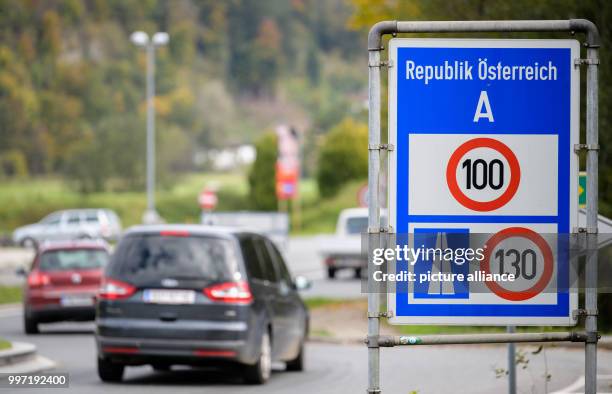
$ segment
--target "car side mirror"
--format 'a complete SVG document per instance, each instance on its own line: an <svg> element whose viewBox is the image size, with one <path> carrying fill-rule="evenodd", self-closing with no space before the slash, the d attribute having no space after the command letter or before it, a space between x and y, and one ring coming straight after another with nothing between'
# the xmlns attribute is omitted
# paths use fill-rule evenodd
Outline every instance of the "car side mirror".
<svg viewBox="0 0 612 394"><path fill-rule="evenodd" d="M23 267L20 267L16 269L15 274L18 276L26 277L28 274L27 270Z"/></svg>
<svg viewBox="0 0 612 394"><path fill-rule="evenodd" d="M312 286L312 281L302 276L297 276L294 280L295 288L299 291L307 290L311 288Z"/></svg>

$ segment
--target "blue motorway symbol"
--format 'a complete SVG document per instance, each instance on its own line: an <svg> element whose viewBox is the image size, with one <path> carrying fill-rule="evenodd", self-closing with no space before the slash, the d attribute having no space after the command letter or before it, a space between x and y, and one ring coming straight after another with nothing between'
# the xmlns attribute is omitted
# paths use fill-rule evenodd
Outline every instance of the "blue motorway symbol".
<svg viewBox="0 0 612 394"><path fill-rule="evenodd" d="M414 228L414 249L421 248L421 254L414 266L414 271L416 279L414 283L414 298L445 298L464 299L469 297L469 284L467 280L470 262L461 258L462 253L456 253L469 247L469 229L418 229ZM442 273L463 274L463 280L459 281L455 276L453 281L419 281L420 275L429 273L433 274ZM452 253L453 259L446 258L440 251L448 252L447 256Z"/></svg>

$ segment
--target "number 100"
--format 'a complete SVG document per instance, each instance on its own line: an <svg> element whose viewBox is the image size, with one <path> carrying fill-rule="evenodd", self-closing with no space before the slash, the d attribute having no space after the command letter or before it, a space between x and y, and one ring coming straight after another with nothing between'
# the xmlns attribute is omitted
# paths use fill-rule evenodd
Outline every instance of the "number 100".
<svg viewBox="0 0 612 394"><path fill-rule="evenodd" d="M466 189L471 189L473 187L478 190L482 190L487 186L494 190L498 190L504 186L504 165L502 161L498 159L494 159L487 163L484 159L479 159L472 161L470 158L463 161L462 166L466 171ZM495 173L497 173L497 177L495 177ZM497 178L497 182L495 182L495 178Z"/></svg>

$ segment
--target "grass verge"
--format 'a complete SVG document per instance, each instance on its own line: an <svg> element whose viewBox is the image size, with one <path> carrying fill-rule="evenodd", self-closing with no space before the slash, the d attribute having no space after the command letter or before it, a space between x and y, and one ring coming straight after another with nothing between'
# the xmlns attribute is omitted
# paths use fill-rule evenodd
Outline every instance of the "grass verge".
<svg viewBox="0 0 612 394"><path fill-rule="evenodd" d="M113 191L85 194L78 193L68 182L58 178L35 178L24 180L5 180L0 191L0 234L7 234L19 226L37 222L51 212L62 209L103 207L115 210L121 218L124 228L141 222L141 217L146 205L146 197L144 191ZM204 186L210 186L217 189L218 201L217 211L238 211L252 209L248 196L248 184L246 175L242 173L192 173L181 176L172 186L161 187L156 191L157 208L161 216L169 223L199 223L201 212L197 202L197 196ZM364 184L366 180L350 182L341 189L336 196L324 199L320 198L315 179L303 179L300 185L300 190L302 213L298 224L293 217L292 233L302 234L333 233L338 215L342 209L357 206L357 190Z"/></svg>
<svg viewBox="0 0 612 394"><path fill-rule="evenodd" d="M121 218L124 228L141 222L141 216L146 206L146 197L144 191L122 192L111 191L86 194L79 193L66 181L56 178L37 178L25 180L4 180L0 194L0 233L7 233L22 225L37 222L51 212L62 209L103 207L115 210ZM198 194L206 184L217 188L219 199L218 210L244 210L248 205L246 175L237 173L225 173L223 174L186 174L169 187L161 187L156 191L157 208L163 218L170 222L195 223L200 221L200 209L197 202Z"/></svg>
<svg viewBox="0 0 612 394"><path fill-rule="evenodd" d="M21 302L22 298L22 288L19 286L0 286L0 304L5 304L16 303Z"/></svg>
<svg viewBox="0 0 612 394"><path fill-rule="evenodd" d="M325 307L333 306L337 306L363 303L363 301L361 300L334 299L322 297L316 297L312 298L308 298L304 300L306 306L310 309L315 309Z"/></svg>
<svg viewBox="0 0 612 394"><path fill-rule="evenodd" d="M11 348L12 346L12 344L8 341L1 338L0 339L0 351L5 350L7 350Z"/></svg>

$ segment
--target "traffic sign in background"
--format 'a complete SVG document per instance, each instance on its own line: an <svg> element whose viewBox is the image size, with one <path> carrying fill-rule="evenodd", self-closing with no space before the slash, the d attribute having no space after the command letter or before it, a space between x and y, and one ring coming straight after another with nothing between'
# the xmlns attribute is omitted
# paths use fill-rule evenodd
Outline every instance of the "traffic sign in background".
<svg viewBox="0 0 612 394"><path fill-rule="evenodd" d="M356 197L358 206L363 207L367 207L368 205L368 187L367 183L363 185L358 189Z"/></svg>
<svg viewBox="0 0 612 394"><path fill-rule="evenodd" d="M210 211L214 210L218 202L218 198L216 192L213 188L205 187L198 196L198 202L201 208L206 211Z"/></svg>
<svg viewBox="0 0 612 394"><path fill-rule="evenodd" d="M551 324L566 325L575 323L571 313L577 306L577 294L568 292L569 273L567 260L554 258L559 252L555 234L568 234L577 223L578 162L572 147L578 142L579 112L579 70L574 65L574 59L579 57L579 43L574 40L522 40L392 39L389 48L389 142L395 146L389 157L389 206L390 224L402 240L402 234L414 234L415 248L419 233L435 245L443 239L450 245L469 234L489 234L489 253L480 265L470 265L469 269L506 270L501 254L495 253L506 242L522 242L528 252L522 253L527 285L514 289L505 284L488 283L489 291L478 291L469 284L454 283L449 286L399 284L395 293L389 295L388 306L392 313L391 323L406 324L430 323L451 324ZM432 261L419 261L413 266L399 261L394 269L419 271L430 267Z"/></svg>

